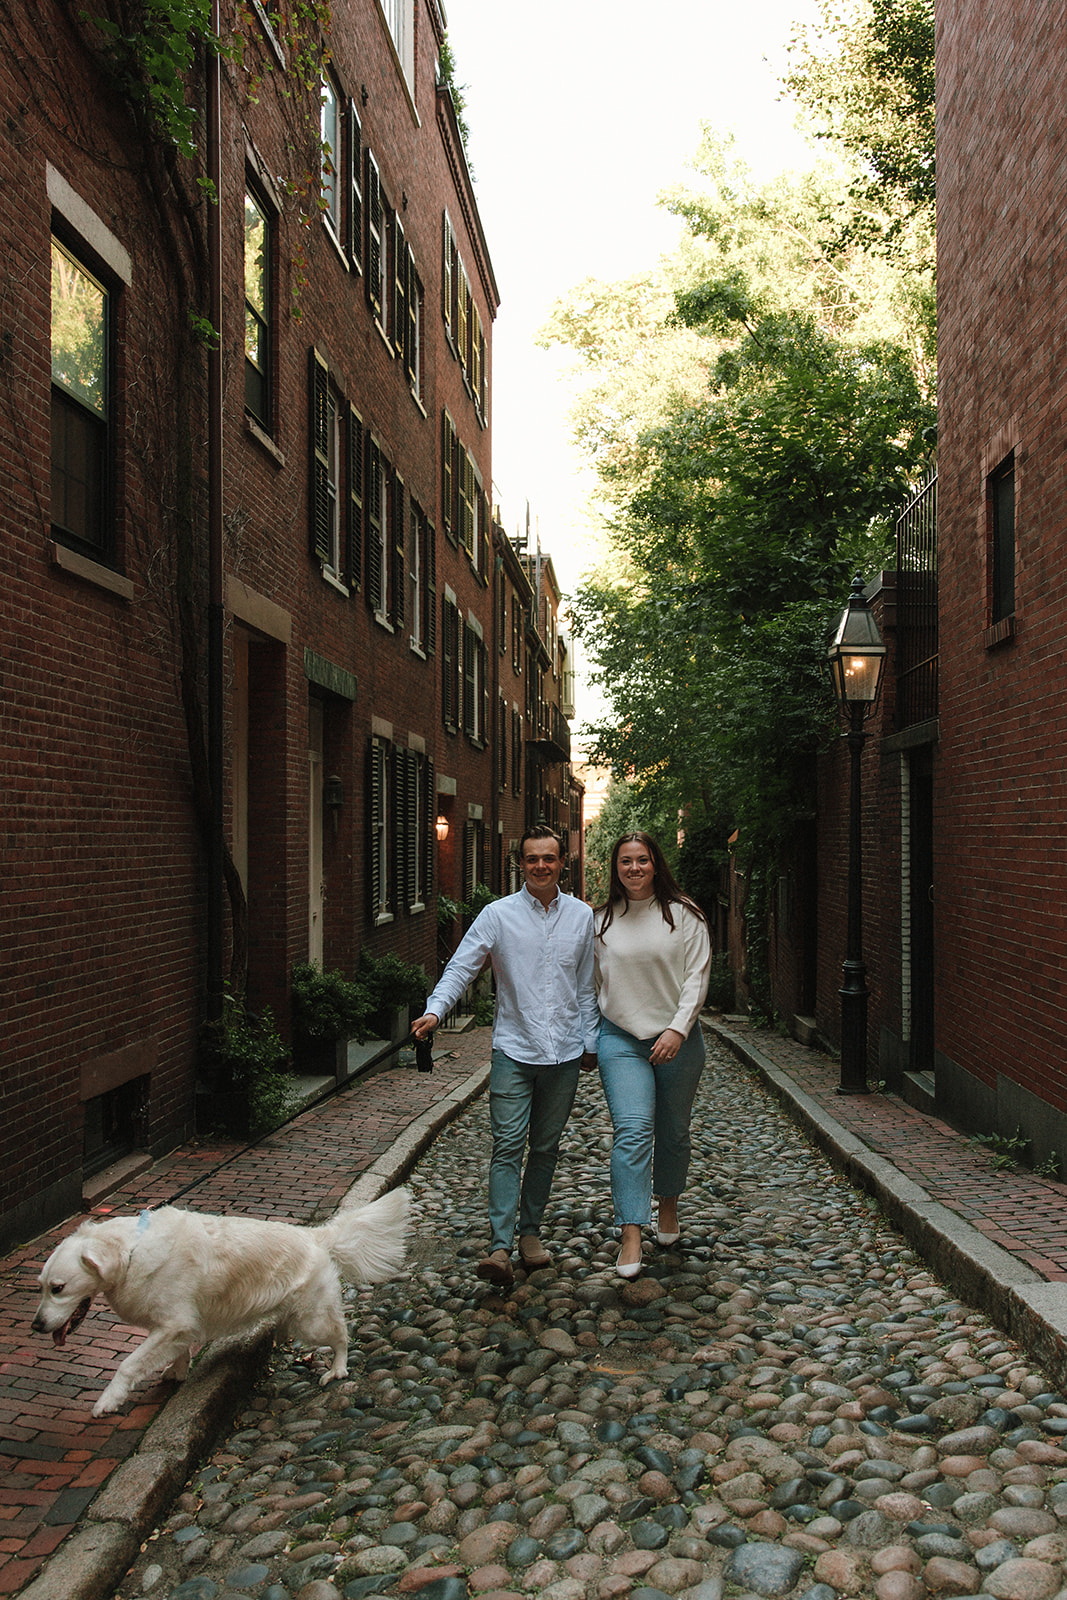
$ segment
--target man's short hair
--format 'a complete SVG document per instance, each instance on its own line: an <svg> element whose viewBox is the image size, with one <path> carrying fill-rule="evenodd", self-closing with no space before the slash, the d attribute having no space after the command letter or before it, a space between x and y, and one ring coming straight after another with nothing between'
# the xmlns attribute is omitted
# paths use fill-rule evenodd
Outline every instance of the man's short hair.
<svg viewBox="0 0 1067 1600"><path fill-rule="evenodd" d="M556 843L559 856L562 861L564 857L564 848L562 839L556 831L546 824L535 824L526 830L520 838L518 848L518 857L520 861L524 858L525 846L529 840L552 840Z"/></svg>

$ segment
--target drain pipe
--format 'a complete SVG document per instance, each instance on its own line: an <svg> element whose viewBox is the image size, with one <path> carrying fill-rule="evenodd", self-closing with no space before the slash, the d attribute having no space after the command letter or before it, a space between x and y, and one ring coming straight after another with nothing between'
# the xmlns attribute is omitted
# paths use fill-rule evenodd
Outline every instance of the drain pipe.
<svg viewBox="0 0 1067 1600"><path fill-rule="evenodd" d="M207 49L206 110L206 173L214 192L214 203L208 206L209 319L215 334L208 351L207 419L208 429L208 746L207 757L210 798L207 941L207 999L209 1019L221 1016L224 990L223 961L224 912L223 691L224 594L223 589L223 383L222 360L222 277L221 64L217 48ZM219 0L212 0L210 25L213 37L219 39Z"/></svg>

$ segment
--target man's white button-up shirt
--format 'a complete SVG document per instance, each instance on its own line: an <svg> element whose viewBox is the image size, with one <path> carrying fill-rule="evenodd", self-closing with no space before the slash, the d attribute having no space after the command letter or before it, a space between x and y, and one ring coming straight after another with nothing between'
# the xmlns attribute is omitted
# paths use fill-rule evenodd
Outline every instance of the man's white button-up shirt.
<svg viewBox="0 0 1067 1600"><path fill-rule="evenodd" d="M559 891L547 908L525 887L487 906L477 917L448 964L425 1008L443 1020L490 958L496 982L496 1006L492 1045L522 1064L557 1064L596 1051L600 1022L593 977L593 917L589 905Z"/></svg>

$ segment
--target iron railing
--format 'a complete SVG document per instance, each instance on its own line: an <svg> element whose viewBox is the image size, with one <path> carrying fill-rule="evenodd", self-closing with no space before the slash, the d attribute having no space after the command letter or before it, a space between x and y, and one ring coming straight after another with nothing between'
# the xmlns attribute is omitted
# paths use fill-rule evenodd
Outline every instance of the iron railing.
<svg viewBox="0 0 1067 1600"><path fill-rule="evenodd" d="M896 719L900 731L935 718L938 712L938 593L936 524L937 478L936 467L932 467L909 503L903 508L896 521L897 561L897 662Z"/></svg>

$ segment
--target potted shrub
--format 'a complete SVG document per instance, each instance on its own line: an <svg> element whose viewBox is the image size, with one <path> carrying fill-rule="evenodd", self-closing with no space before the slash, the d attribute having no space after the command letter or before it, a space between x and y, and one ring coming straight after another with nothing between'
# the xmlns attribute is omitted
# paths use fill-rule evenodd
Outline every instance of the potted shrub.
<svg viewBox="0 0 1067 1600"><path fill-rule="evenodd" d="M431 986L425 970L419 965L406 962L393 952L387 952L378 958L362 952L357 969L357 981L363 985L372 998L375 1030L380 1037L396 1041L407 1032L408 1018L411 1010L421 1011Z"/></svg>
<svg viewBox="0 0 1067 1600"><path fill-rule="evenodd" d="M336 1074L338 1070L338 1051L352 1039L362 1042L373 1035L373 1014L377 1004L377 995L365 982L348 980L338 971L327 971L316 963L301 963L294 967L292 977L292 1023L294 1044L301 1067L311 1074Z"/></svg>
<svg viewBox="0 0 1067 1600"><path fill-rule="evenodd" d="M257 1138L279 1126L291 1113L295 1101L291 1075L288 1070L289 1054L268 1007L259 1015L248 1012L243 1003L228 993L224 996L222 1017L203 1024L200 1036L200 1071L211 1124L241 1138Z"/></svg>

